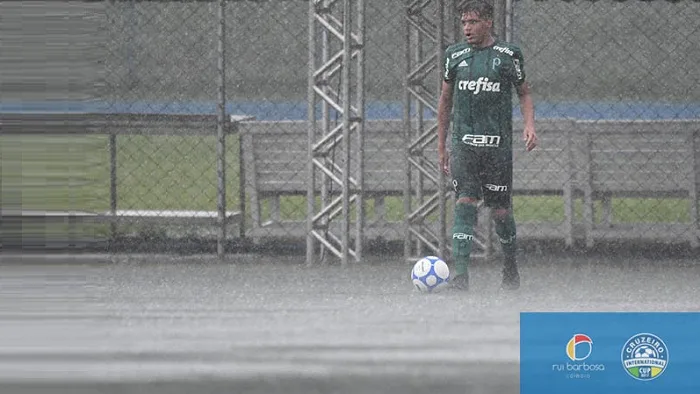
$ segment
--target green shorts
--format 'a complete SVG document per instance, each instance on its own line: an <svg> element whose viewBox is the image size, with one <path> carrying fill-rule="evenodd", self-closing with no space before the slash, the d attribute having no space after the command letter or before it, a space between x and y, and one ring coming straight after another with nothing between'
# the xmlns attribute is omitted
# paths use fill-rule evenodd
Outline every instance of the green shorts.
<svg viewBox="0 0 700 394"><path fill-rule="evenodd" d="M450 171L454 188L457 198L468 197L483 200L485 205L491 208L510 208L512 203L512 151L505 149L481 148L469 148L462 147L452 151L450 157Z"/></svg>

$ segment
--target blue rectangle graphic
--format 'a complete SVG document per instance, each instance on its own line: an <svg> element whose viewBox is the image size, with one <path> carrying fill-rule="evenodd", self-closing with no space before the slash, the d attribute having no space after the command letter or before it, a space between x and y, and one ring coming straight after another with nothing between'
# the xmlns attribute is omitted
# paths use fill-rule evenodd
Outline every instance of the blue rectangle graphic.
<svg viewBox="0 0 700 394"><path fill-rule="evenodd" d="M700 393L700 313L520 313L520 394L562 393L573 394L613 393L654 394L668 393L681 394Z"/></svg>

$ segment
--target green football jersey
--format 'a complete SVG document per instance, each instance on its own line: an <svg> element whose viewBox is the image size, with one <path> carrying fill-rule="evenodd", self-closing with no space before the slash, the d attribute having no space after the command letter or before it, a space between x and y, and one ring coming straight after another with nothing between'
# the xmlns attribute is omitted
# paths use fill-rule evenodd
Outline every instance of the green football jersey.
<svg viewBox="0 0 700 394"><path fill-rule="evenodd" d="M520 48L512 44L497 40L493 45L483 48L475 48L465 42L454 44L446 49L444 62L443 79L453 85L452 146L455 147L460 144L477 147L492 147L508 149L512 148L513 87L522 84L525 80L523 56Z"/></svg>

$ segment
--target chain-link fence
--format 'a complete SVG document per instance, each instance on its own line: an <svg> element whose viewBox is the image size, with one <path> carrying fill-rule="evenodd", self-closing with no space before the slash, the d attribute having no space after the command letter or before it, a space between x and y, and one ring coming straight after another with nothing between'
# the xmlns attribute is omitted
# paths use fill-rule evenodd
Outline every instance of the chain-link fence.
<svg viewBox="0 0 700 394"><path fill-rule="evenodd" d="M570 176L553 176L551 182L571 187L572 198L544 203L541 197L521 197L516 199L516 213L521 221L536 219L550 222L562 217L569 203L573 222L567 229L573 239L584 239L589 246L596 241L642 240L698 243L697 189L698 185L698 122L700 115L700 92L695 87L699 78L694 71L700 55L695 38L699 30L700 3L692 1L539 1L523 0L513 2L512 40L522 47L526 57L528 78L534 90L538 118L570 118L576 120L572 154L557 156L557 167L570 166ZM558 145L544 140L541 154Z"/></svg>
<svg viewBox="0 0 700 394"><path fill-rule="evenodd" d="M2 69L37 70L36 79L54 81L55 93L39 92L16 74L3 72L3 113L17 117L20 133L34 123L33 134L3 136L3 153L12 144L24 153L21 162L3 154L3 208L24 211L80 211L87 219L109 219L80 229L79 234L110 241L123 240L129 252L156 245L197 245L222 238L227 246L306 238L310 206L321 211L344 191L331 179L341 179L345 152L334 131L342 130L345 114L327 100L342 104L345 83L350 97L361 97L363 149L350 143L351 181L363 178L363 186L350 186L352 199L360 196L364 207L363 235L370 245L393 243L432 243L441 238L440 203L431 197L438 191L434 132L439 60L437 40L447 45L461 36L452 10L456 1L375 0L352 3L353 69L344 75L342 61L343 1L264 1L156 2L116 1L82 3L32 2L29 8L2 4L3 20L21 20L41 26L69 49L58 51L33 39L29 29L3 23L3 37L28 51L11 56L3 49ZM698 242L697 194L700 181L700 133L698 125L700 102L694 70L700 56L696 43L700 5L697 1L518 1L499 2L501 35L523 48L528 79L533 87L541 146L526 156L515 147L514 205L519 238L591 244L597 240L647 239ZM309 148L324 145L317 158L328 172L319 171L314 205L308 205ZM102 120L72 123L58 117L50 127L36 120L39 114L105 114ZM309 140L309 99L312 86L317 87L315 141ZM337 216L318 232L342 233L342 217ZM27 53L43 53L58 63L42 64ZM358 206L351 205L352 229L357 229ZM44 125L62 136L36 132ZM310 44L315 46L314 65L310 65ZM443 21L435 10L445 4ZM82 56L63 56L78 48ZM406 217L416 232L406 232ZM441 23L446 37L438 40ZM331 205L327 216L341 208ZM310 22L318 25L310 36ZM64 229L64 221L51 228Z"/></svg>
<svg viewBox="0 0 700 394"><path fill-rule="evenodd" d="M61 114L78 109L77 103L93 100L102 75L98 62L103 61L104 53L101 49L104 38L99 29L104 23L101 3L29 1L25 2L0 2L0 132L1 179L0 198L3 214L0 222L3 248L20 245L42 248L56 246L52 242L64 238L72 229L82 233L82 229L76 229L61 218L42 217L43 211L82 211L96 209L107 199L107 189L102 187L107 179L100 168L104 162L99 155L104 147L104 139L77 134L68 127L62 135L51 134L50 127L59 128L70 121ZM53 115L53 120L46 120L46 114ZM25 213L20 217L13 214L20 211ZM82 234L73 234L77 240Z"/></svg>
<svg viewBox="0 0 700 394"><path fill-rule="evenodd" d="M146 237L152 243L169 239L196 239L202 231L211 237L217 234L213 225L218 217L218 105L223 73L218 64L223 52L219 45L219 8L217 2L199 3L114 1L106 3L107 53L104 98L112 123L121 126L109 139L112 195L109 210L122 218L135 222L146 217L153 218L147 226L137 225L118 226L116 237L127 242ZM226 148L232 149L231 142L224 141ZM205 220L201 227L197 219Z"/></svg>

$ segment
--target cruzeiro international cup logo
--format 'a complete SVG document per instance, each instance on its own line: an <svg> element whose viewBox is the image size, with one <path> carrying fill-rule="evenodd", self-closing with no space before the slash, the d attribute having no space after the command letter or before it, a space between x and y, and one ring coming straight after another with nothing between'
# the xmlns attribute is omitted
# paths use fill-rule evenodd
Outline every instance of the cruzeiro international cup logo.
<svg viewBox="0 0 700 394"><path fill-rule="evenodd" d="M646 333L641 333L633 336L625 343L621 354L623 366L629 375L638 380L652 380L658 377L663 373L667 366L669 361L669 353L664 341L654 334Z"/></svg>
<svg viewBox="0 0 700 394"><path fill-rule="evenodd" d="M573 361L581 361L586 359L591 355L592 347L592 341L590 337L584 334L575 334L568 342L566 346L566 353L569 358Z"/></svg>

